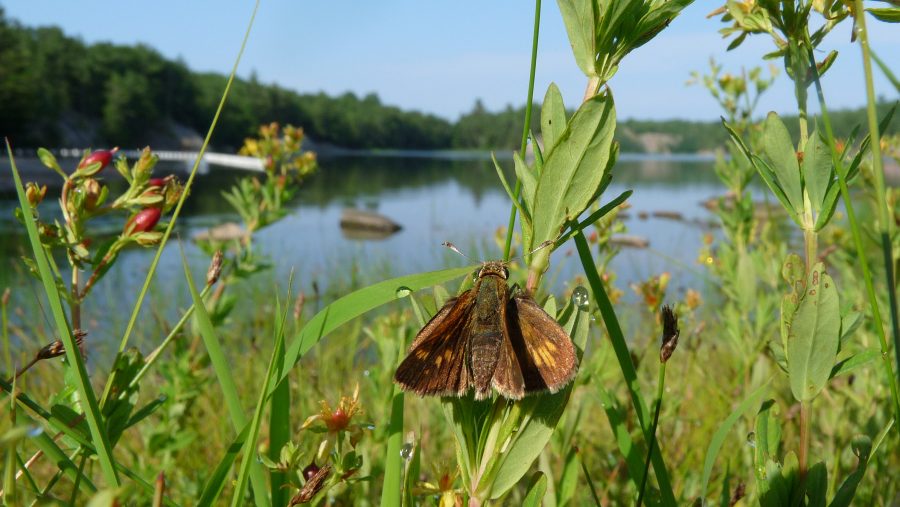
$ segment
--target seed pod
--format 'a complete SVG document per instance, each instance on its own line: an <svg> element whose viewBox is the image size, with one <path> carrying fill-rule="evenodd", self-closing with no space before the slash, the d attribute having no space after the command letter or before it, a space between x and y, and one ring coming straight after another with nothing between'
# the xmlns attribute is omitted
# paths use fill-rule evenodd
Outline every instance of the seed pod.
<svg viewBox="0 0 900 507"><path fill-rule="evenodd" d="M221 273L224 256L222 250L217 250L213 257L207 272L207 286L211 286L216 283Z"/></svg>
<svg viewBox="0 0 900 507"><path fill-rule="evenodd" d="M124 230L126 234L151 231L156 226L161 216L161 208L152 207L143 209L135 215L127 222Z"/></svg>
<svg viewBox="0 0 900 507"><path fill-rule="evenodd" d="M99 172L109 165L118 149L117 147L110 150L96 150L81 160L77 168L77 170L85 169L95 164L100 163L96 170L90 171L90 173L84 175L90 176Z"/></svg>
<svg viewBox="0 0 900 507"><path fill-rule="evenodd" d="M678 325L678 320L676 315L670 306L664 305L662 309L663 332L662 339L662 344L660 350L660 361L664 363L668 361L677 346L680 332Z"/></svg>

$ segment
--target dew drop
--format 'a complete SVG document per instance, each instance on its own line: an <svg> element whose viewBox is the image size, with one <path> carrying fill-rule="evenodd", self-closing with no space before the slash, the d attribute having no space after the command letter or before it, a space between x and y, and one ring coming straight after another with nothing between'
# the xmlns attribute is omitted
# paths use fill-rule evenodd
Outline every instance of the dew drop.
<svg viewBox="0 0 900 507"><path fill-rule="evenodd" d="M472 282L474 283L478 282L479 278L479 271L474 271L472 274Z"/></svg>
<svg viewBox="0 0 900 507"><path fill-rule="evenodd" d="M370 431L371 431L375 430L376 426L373 424L366 424L364 428Z"/></svg>
<svg viewBox="0 0 900 507"><path fill-rule="evenodd" d="M574 289L572 296L572 300L575 305L581 310L586 311L589 309L590 304L588 291L582 286L579 286Z"/></svg>
<svg viewBox="0 0 900 507"><path fill-rule="evenodd" d="M412 292L411 288L404 286L400 286L402 287L397 288L395 294L395 296L399 299L401 299L409 296Z"/></svg>
<svg viewBox="0 0 900 507"><path fill-rule="evenodd" d="M33 427L27 432L27 436L31 438L37 437L43 433L43 429L40 427Z"/></svg>
<svg viewBox="0 0 900 507"><path fill-rule="evenodd" d="M412 443L407 443L403 445L400 451L400 455L403 460L408 461L412 458L414 447Z"/></svg>
<svg viewBox="0 0 900 507"><path fill-rule="evenodd" d="M749 432L747 436L747 443L750 447L754 448L756 447L755 432Z"/></svg>
<svg viewBox="0 0 900 507"><path fill-rule="evenodd" d="M370 375L370 370L367 369L363 371L363 375L366 377L369 377Z"/></svg>

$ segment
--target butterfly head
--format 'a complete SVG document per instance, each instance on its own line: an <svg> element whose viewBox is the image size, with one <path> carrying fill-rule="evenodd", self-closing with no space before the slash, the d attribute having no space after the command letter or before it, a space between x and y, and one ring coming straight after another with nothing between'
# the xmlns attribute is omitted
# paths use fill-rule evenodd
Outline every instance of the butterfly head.
<svg viewBox="0 0 900 507"><path fill-rule="evenodd" d="M477 274L479 279L488 276L497 276L505 280L507 280L509 276L509 272L507 267L507 263L502 261L487 261L489 262L484 262Z"/></svg>

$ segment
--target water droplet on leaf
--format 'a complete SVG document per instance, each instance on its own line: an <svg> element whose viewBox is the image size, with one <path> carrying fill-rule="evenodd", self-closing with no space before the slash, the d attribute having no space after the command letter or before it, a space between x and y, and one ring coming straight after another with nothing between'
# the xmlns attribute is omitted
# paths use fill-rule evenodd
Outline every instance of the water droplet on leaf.
<svg viewBox="0 0 900 507"><path fill-rule="evenodd" d="M401 286L396 290L395 294L398 299L404 298L409 296L412 292L410 288L405 286Z"/></svg>
<svg viewBox="0 0 900 507"><path fill-rule="evenodd" d="M414 447L412 443L407 443L403 445L400 451L400 455L403 460L408 461L412 458Z"/></svg>
<svg viewBox="0 0 900 507"><path fill-rule="evenodd" d="M747 444L751 447L756 448L755 432L749 432L747 436Z"/></svg>
<svg viewBox="0 0 900 507"><path fill-rule="evenodd" d="M572 301L580 310L587 311L590 305L590 300L588 292L583 286L579 286L574 289L572 296Z"/></svg>

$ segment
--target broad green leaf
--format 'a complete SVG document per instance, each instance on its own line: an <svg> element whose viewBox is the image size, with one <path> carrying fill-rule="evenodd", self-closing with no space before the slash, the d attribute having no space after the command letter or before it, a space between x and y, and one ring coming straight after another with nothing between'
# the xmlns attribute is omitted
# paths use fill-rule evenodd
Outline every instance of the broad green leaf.
<svg viewBox="0 0 900 507"><path fill-rule="evenodd" d="M615 127L615 112L612 96L601 94L586 101L572 117L556 145L547 154L543 171L537 184L532 212L534 228L533 244L538 245L548 240L555 240L567 221L578 217L588 206L600 187L610 159Z"/></svg>
<svg viewBox="0 0 900 507"><path fill-rule="evenodd" d="M501 430L501 448L497 463L496 474L491 482L490 499L500 498L525 475L546 444L555 429L568 401L574 382L555 394L543 394L527 397L514 405L524 417L517 423L517 431L511 431L505 438ZM573 327L569 334L579 350L583 350L587 340L590 318L586 311L579 309L571 314L571 321L560 323L564 328ZM511 415L510 419L515 420L516 415Z"/></svg>
<svg viewBox="0 0 900 507"><path fill-rule="evenodd" d="M778 184L781 188L796 214L801 214L803 210L803 201L800 172L796 152L789 133L785 126L776 113L770 111L764 123L763 140L764 152L770 163Z"/></svg>
<svg viewBox="0 0 900 507"><path fill-rule="evenodd" d="M394 392L392 396L390 421L389 423L387 444L385 450L385 458L384 463L385 469L382 487L381 505L400 505L402 490L402 466L401 453L403 434L403 419L405 400L405 394L394 385Z"/></svg>
<svg viewBox="0 0 900 507"><path fill-rule="evenodd" d="M755 471L757 476L757 480L761 481L765 479L764 472L767 463L771 460L776 459L781 437L781 426L778 417L779 410L775 401L770 399L763 403L757 415L755 430Z"/></svg>
<svg viewBox="0 0 900 507"><path fill-rule="evenodd" d="M522 502L522 507L540 507L547 490L547 477L541 472L536 472L530 480L526 495Z"/></svg>
<svg viewBox="0 0 900 507"><path fill-rule="evenodd" d="M811 204L813 212L817 214L827 206L826 196L829 186L832 181L834 172L829 148L819 135L818 131L814 131L807 142L804 153L802 168L804 182Z"/></svg>
<svg viewBox="0 0 900 507"><path fill-rule="evenodd" d="M589 77L596 77L596 57L597 53L596 44L595 12L596 7L595 0L557 0L563 19L576 62L583 73Z"/></svg>
<svg viewBox="0 0 900 507"><path fill-rule="evenodd" d="M815 397L826 383L834 366L839 343L840 323L840 312L837 290L831 277L825 272L822 263L818 263L813 268L808 278L805 293L792 319L788 337L787 350L788 370L792 392L798 401L808 401Z"/></svg>
<svg viewBox="0 0 900 507"><path fill-rule="evenodd" d="M827 470L823 462L818 462L809 468L806 479L805 487L807 499L806 507L826 507L826 491L828 490L827 475Z"/></svg>
<svg viewBox="0 0 900 507"><path fill-rule="evenodd" d="M758 484L759 494L759 505L762 507L782 507L791 505L790 500L793 488L793 479L795 475L795 469L789 468L786 474L781 464L773 460L769 460L766 464L764 471L764 480Z"/></svg>
<svg viewBox="0 0 900 507"><path fill-rule="evenodd" d="M705 499L710 477L718 454L732 428L741 416L753 407L758 404L760 399L766 394L770 379L758 387L745 398L725 420L719 427L713 435L705 457L702 477L701 482L701 498Z"/></svg>
<svg viewBox="0 0 900 507"><path fill-rule="evenodd" d="M567 121L565 107L561 93L555 83L551 83L546 92L542 106L541 117L541 132L543 140L544 149L548 152L554 147L565 130Z"/></svg>
<svg viewBox="0 0 900 507"><path fill-rule="evenodd" d="M829 507L846 507L852 504L858 486L866 471L872 447L872 440L867 436L861 435L854 438L851 444L853 452L858 458L856 469L844 480L831 502Z"/></svg>

